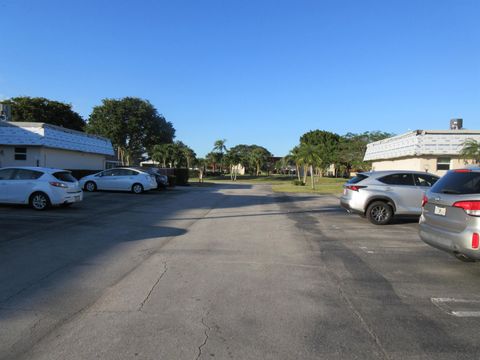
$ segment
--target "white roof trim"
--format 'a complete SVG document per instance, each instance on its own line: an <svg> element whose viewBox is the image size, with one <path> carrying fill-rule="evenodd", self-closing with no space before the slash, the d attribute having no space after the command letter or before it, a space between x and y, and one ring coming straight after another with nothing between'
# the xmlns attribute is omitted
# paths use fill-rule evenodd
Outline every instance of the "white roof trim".
<svg viewBox="0 0 480 360"><path fill-rule="evenodd" d="M368 144L364 158L365 161L379 160L419 156L438 156L449 155L458 156L463 146L463 142L468 139L473 139L480 142L480 131L468 130L446 130L442 131L428 130L417 130Z"/></svg>
<svg viewBox="0 0 480 360"><path fill-rule="evenodd" d="M45 147L90 153L108 155L115 155L110 139L88 134L73 130L52 125L40 123L4 122L0 122L0 145L45 146Z"/></svg>

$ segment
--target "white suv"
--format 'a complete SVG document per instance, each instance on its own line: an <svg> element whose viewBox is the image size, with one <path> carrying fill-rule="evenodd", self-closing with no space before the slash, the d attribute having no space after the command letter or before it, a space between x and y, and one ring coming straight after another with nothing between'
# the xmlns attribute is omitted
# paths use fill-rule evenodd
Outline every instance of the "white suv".
<svg viewBox="0 0 480 360"><path fill-rule="evenodd" d="M0 168L0 203L21 204L28 204L36 210L43 210L52 205L60 205L67 206L83 200L83 193L77 180L73 177L69 171L58 169L35 167L7 167L5 168Z"/></svg>
<svg viewBox="0 0 480 360"><path fill-rule="evenodd" d="M424 172L410 171L375 171L371 172L360 173L344 185L344 191L343 195L340 199L340 205L350 212L355 212L367 217L374 225L383 225L389 223L394 215L402 215L419 216L421 213L421 208L423 195L439 178L438 176Z"/></svg>

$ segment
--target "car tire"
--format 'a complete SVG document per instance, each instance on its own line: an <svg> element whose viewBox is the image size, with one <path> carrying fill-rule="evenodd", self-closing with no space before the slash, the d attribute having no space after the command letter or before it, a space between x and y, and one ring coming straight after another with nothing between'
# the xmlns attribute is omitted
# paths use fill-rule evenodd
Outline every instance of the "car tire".
<svg viewBox="0 0 480 360"><path fill-rule="evenodd" d="M135 194L139 194L143 193L144 189L142 185L138 183L136 183L132 185L131 191Z"/></svg>
<svg viewBox="0 0 480 360"><path fill-rule="evenodd" d="M51 203L49 197L45 193L41 192L36 192L31 195L29 201L30 206L35 210L40 211L44 210L50 207Z"/></svg>
<svg viewBox="0 0 480 360"><path fill-rule="evenodd" d="M471 258L466 255L459 253L454 253L454 256L459 260L463 262L469 263L476 262L476 260L472 258Z"/></svg>
<svg viewBox="0 0 480 360"><path fill-rule="evenodd" d="M97 188L96 184L92 181L87 181L84 186L84 189L89 192L93 192L97 190Z"/></svg>
<svg viewBox="0 0 480 360"><path fill-rule="evenodd" d="M384 225L388 224L391 220L393 216L393 211L392 207L383 201L373 201L368 207L366 212L366 216L371 223L375 225Z"/></svg>

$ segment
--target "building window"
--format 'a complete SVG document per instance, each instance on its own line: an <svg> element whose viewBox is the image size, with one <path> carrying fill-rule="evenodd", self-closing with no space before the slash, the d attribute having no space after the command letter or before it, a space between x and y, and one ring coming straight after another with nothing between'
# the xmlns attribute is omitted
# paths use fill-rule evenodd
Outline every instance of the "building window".
<svg viewBox="0 0 480 360"><path fill-rule="evenodd" d="M451 159L446 157L442 157L437 159L437 170L450 170L450 161Z"/></svg>
<svg viewBox="0 0 480 360"><path fill-rule="evenodd" d="M15 147L15 160L26 160L27 158L27 148L25 147Z"/></svg>

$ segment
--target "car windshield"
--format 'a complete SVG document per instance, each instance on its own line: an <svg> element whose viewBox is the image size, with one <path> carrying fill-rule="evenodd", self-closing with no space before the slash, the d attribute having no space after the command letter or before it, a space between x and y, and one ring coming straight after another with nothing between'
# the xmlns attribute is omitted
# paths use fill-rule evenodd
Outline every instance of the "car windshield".
<svg viewBox="0 0 480 360"><path fill-rule="evenodd" d="M480 194L480 172L457 172L453 171L453 172L448 173L437 182L432 188L432 192L436 193L453 194Z"/></svg>
<svg viewBox="0 0 480 360"><path fill-rule="evenodd" d="M64 171L60 172L57 172L52 174L54 177L61 181L68 182L76 182L77 180L76 178L72 176L70 172Z"/></svg>

